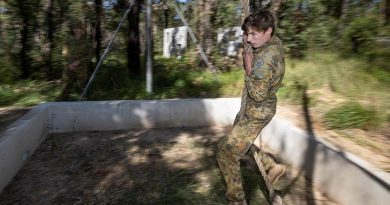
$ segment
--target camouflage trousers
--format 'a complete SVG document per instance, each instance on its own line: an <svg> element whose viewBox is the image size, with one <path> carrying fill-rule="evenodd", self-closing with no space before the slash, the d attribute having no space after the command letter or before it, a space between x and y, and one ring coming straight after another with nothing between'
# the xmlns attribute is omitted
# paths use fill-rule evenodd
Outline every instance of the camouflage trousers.
<svg viewBox="0 0 390 205"><path fill-rule="evenodd" d="M217 159L220 169L224 177L227 186L227 190L226 197L231 201L241 201L245 198L245 194L243 189L240 168L240 160L248 151L253 142L262 129L269 123L272 118L268 119L263 119L251 118L244 115L236 119L236 120L231 133L223 138L218 144ZM261 150L260 149L259 155L266 171L272 168L275 164L274 160Z"/></svg>

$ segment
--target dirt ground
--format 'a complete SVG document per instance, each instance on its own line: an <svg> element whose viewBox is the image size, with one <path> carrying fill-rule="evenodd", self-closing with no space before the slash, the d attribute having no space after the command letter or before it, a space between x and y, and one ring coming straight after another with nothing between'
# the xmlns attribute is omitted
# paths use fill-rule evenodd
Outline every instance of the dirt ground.
<svg viewBox="0 0 390 205"><path fill-rule="evenodd" d="M216 163L215 156L216 144L231 128L216 128L199 127L192 128L151 129L109 132L82 132L62 134L57 134L49 137L37 150L27 164L0 196L0 204L138 204L226 204L224 183ZM331 205L336 204L317 191L304 177L305 173L297 173L290 168L286 175L277 182L276 188L286 204L302 204ZM243 164L244 187L250 204L266 204L263 192L265 187L257 170L252 161L246 160Z"/></svg>

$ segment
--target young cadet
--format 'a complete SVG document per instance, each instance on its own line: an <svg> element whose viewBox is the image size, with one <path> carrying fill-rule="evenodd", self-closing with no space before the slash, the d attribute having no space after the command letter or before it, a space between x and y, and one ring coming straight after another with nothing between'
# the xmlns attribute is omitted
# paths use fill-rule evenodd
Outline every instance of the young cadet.
<svg viewBox="0 0 390 205"><path fill-rule="evenodd" d="M277 97L275 95L282 82L285 70L284 54L283 47L281 40L275 36L275 19L272 13L266 10L262 10L251 14L245 18L242 26L244 43L249 44L252 49L245 49L243 53L244 68L245 72L244 78L245 82L243 90L240 110L235 119L232 131L229 135L222 139L218 146L217 159L219 166L227 185L227 191L226 196L230 202L230 205L237 205L246 204L245 195L242 184L240 168L240 160L248 151L253 142L261 131L272 119L276 111ZM261 160L268 175L269 182L274 183L281 176L285 173L285 166L276 164L273 159L260 150Z"/></svg>

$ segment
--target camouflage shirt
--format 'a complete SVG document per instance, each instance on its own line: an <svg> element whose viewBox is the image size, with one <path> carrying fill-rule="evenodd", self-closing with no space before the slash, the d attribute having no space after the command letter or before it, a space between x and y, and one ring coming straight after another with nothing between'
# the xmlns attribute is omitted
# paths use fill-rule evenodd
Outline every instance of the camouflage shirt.
<svg viewBox="0 0 390 205"><path fill-rule="evenodd" d="M245 74L245 84L243 90L240 113L250 117L261 119L267 119L272 118L276 111L276 104L277 100L276 93L280 86L284 76L285 69L284 54L282 42L278 37L274 36L266 43L253 51L254 56L252 64L252 70L249 76Z"/></svg>

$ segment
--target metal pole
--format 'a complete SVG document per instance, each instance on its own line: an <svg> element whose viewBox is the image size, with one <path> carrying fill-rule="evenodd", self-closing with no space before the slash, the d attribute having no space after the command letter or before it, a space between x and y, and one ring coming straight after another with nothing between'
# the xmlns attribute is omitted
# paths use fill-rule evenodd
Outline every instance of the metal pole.
<svg viewBox="0 0 390 205"><path fill-rule="evenodd" d="M152 20L151 16L152 10L152 4L151 0L147 0L146 3L146 51L146 90L148 94L151 94L153 91L152 83L153 79L152 72Z"/></svg>

